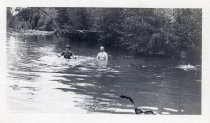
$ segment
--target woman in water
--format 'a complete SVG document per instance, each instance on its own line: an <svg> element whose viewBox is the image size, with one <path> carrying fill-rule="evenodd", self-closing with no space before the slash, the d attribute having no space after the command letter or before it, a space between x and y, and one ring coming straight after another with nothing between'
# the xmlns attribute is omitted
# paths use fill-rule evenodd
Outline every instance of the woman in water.
<svg viewBox="0 0 210 123"><path fill-rule="evenodd" d="M69 59L76 59L76 58L72 52L70 50L70 46L68 44L66 47L66 50L62 52L60 56L58 57L64 56L64 58Z"/></svg>
<svg viewBox="0 0 210 123"><path fill-rule="evenodd" d="M97 55L96 60L99 67L99 69L104 68L106 68L107 67L108 57L107 53L104 51L104 47L102 45L100 48L100 51Z"/></svg>

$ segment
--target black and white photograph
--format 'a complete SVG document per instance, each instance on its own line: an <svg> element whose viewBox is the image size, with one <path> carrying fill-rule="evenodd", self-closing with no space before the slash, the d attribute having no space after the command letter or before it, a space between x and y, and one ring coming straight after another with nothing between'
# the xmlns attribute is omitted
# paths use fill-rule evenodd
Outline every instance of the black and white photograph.
<svg viewBox="0 0 210 123"><path fill-rule="evenodd" d="M6 6L6 58L7 80L7 94L6 98L9 111L19 113L59 113L82 114L110 114L147 115L202 115L201 111L202 103L201 99L202 83L201 75L202 67L202 8L137 8L115 7L47 7L12 7Z"/></svg>

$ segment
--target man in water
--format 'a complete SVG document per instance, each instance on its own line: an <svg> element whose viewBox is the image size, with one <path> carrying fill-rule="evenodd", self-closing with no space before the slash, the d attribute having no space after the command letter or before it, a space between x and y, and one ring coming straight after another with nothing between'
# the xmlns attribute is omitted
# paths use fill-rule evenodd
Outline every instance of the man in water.
<svg viewBox="0 0 210 123"><path fill-rule="evenodd" d="M100 51L97 55L96 60L99 67L100 68L106 68L107 67L108 57L107 53L104 51L104 47L102 45L100 48Z"/></svg>
<svg viewBox="0 0 210 123"><path fill-rule="evenodd" d="M76 59L76 58L72 52L70 50L70 46L68 45L66 45L66 50L62 52L62 54L58 57L64 56L64 58L69 59Z"/></svg>

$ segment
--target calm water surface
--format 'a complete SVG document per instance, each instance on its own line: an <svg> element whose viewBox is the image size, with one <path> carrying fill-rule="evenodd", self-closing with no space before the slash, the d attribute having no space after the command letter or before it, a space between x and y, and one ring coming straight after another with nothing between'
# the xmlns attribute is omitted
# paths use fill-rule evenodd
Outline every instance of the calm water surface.
<svg viewBox="0 0 210 123"><path fill-rule="evenodd" d="M107 51L109 55L109 61L108 68L104 70L97 69L94 58L99 50L82 44L71 43L72 50L77 57L77 60L67 60L62 58L58 58L57 54L61 52L65 47L67 41L51 36L29 36L9 34L7 36L7 50L8 96L8 106L12 112L56 112L79 113L117 113L134 114L134 107L145 106L150 108L157 107L160 114L201 114L201 68L200 63L193 63L180 67L179 61L165 58L144 57L136 58L111 51ZM135 105L132 105L128 100L119 98L120 95L124 95L132 97L135 101Z"/></svg>

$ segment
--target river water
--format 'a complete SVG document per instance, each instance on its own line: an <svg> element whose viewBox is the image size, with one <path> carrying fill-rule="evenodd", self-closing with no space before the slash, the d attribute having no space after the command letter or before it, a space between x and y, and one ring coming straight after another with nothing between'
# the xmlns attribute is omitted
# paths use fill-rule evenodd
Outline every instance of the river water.
<svg viewBox="0 0 210 123"><path fill-rule="evenodd" d="M98 51L98 48L84 44L75 43L71 42L72 50L77 57L77 60L69 60L57 57L57 54L61 53L68 41L52 36L14 34L7 34L7 70L8 92L8 108L13 112L34 112L59 113L63 112L68 113L91 113L134 114L134 107L144 107L153 110L157 110L159 114L201 114L201 67L200 63L192 62L189 64L178 64L181 62L167 58L143 57L135 58L125 54L112 51L107 51L109 55L108 69L98 69L95 63L95 58ZM120 95L125 95L133 98L135 104L133 105L129 100L120 98Z"/></svg>

